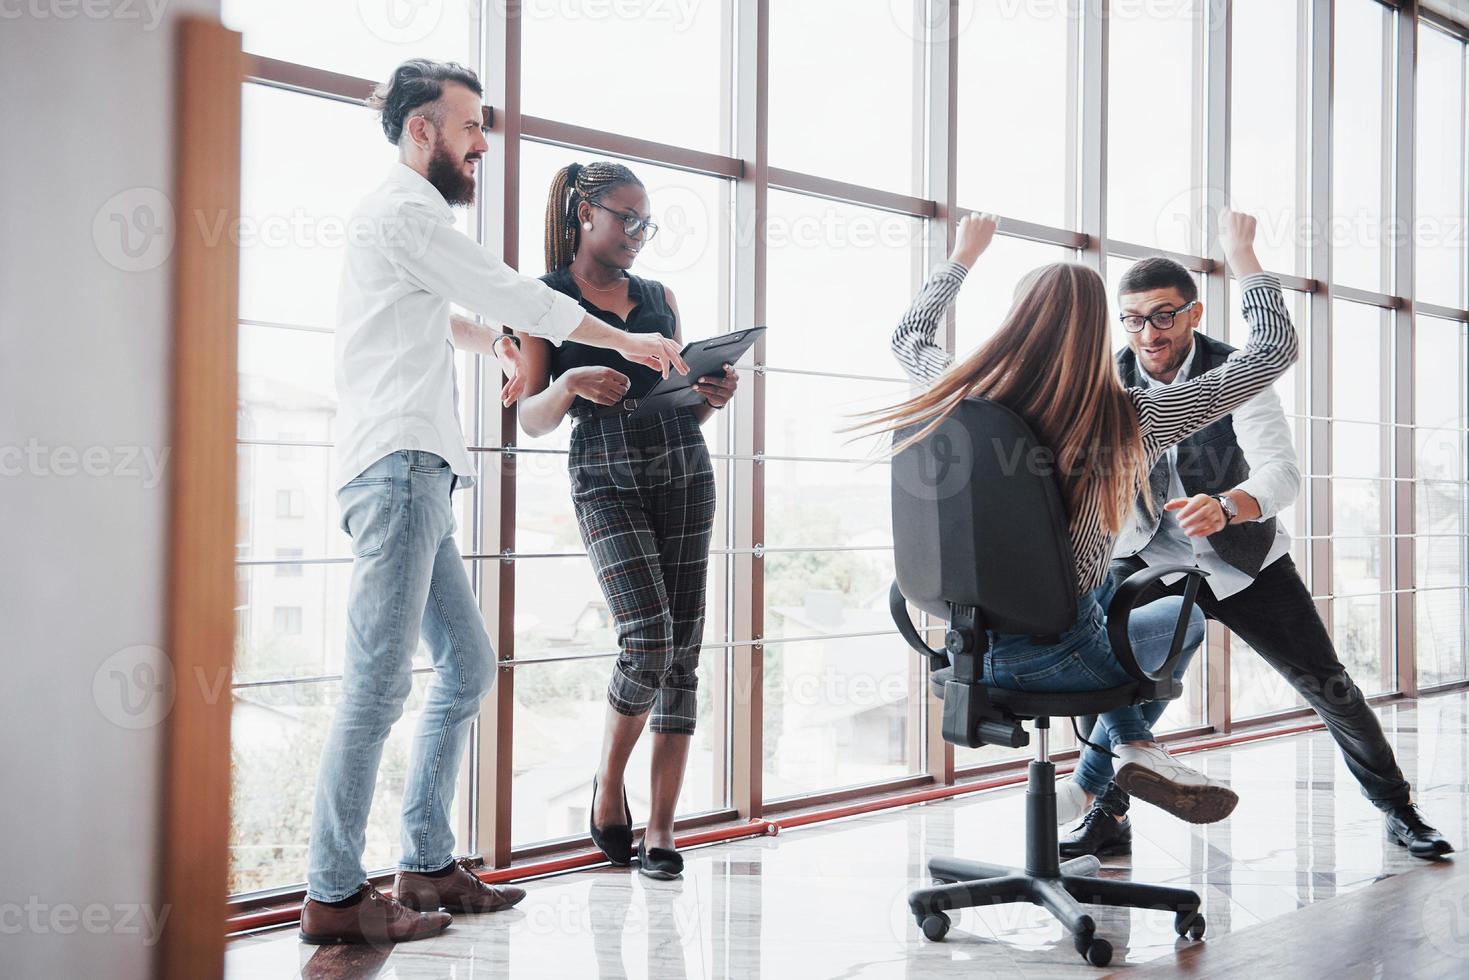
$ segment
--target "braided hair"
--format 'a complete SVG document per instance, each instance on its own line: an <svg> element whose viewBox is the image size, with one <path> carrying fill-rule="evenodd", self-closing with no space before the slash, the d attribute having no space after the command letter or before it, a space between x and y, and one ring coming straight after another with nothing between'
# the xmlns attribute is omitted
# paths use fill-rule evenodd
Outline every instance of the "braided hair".
<svg viewBox="0 0 1469 980"><path fill-rule="evenodd" d="M553 178L546 209L545 226L545 262L547 272L553 272L570 265L579 243L580 227L578 209L581 202L597 202L614 189L625 185L644 186L628 167L614 162L595 161L586 165L574 163L560 169Z"/></svg>

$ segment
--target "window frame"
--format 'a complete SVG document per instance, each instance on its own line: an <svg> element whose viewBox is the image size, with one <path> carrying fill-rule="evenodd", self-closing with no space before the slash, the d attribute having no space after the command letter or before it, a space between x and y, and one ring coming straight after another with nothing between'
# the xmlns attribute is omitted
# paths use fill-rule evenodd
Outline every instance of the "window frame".
<svg viewBox="0 0 1469 980"><path fill-rule="evenodd" d="M915 217L923 223L923 247L914 247L909 273L915 286L951 246L957 217L969 211L956 198L958 25L951 0L920 0L913 26L925 49L920 79L915 80L926 137L924 196L906 195L768 165L769 0L731 0L725 47L733 95L728 104L731 152L722 155L521 114L519 21L482 16L479 55L492 127L474 222L479 237L517 265L520 222L537 218L518 213L521 142L531 141L670 167L723 180L737 227L764 228L771 189ZM726 806L679 819L679 829L694 828L1013 770L1014 758L961 767L939 733L937 712L918 657L909 658L909 749L918 771L900 779L770 801L762 790L765 508L766 377L793 368L767 365L763 338L747 356L740 398L708 429L731 503L713 552L718 586L709 606L724 640L706 645L706 656L724 657L714 704L724 744L716 776L727 787ZM1466 678L1420 689L1415 654L1415 551L1413 369L1415 313L1465 324L1469 310L1415 302L1412 239L1390 246L1393 291L1375 292L1333 283L1327 236L1316 235L1305 256L1306 275L1281 275L1285 288L1303 293L1312 338L1299 372L1308 414L1296 422L1305 433L1306 487L1299 508L1304 576L1330 629L1336 592L1332 578L1331 309L1337 299L1379 307L1388 321L1382 366L1385 510L1383 576L1385 697L1408 696L1464 684ZM515 551L515 457L538 450L519 447L514 411L498 408L494 365L472 360L463 405L467 439L485 474L470 503L471 577L501 662L500 680L476 724L458 834L461 845L498 869L586 845L580 837L512 847L511 816L515 643L511 607L519 556ZM1071 226L1057 227L1003 217L999 235L1067 248L1105 277L1107 258L1168 254L1202 277L1210 334L1227 336L1226 310L1238 299L1208 227L1204 254L1173 254L1110 238L1107 232L1107 23L1097 4L1086 4L1073 23L1076 92L1067 112L1075 142L1076 205ZM1417 31L1429 26L1469 41L1469 29L1418 9L1415 3L1386 3L1394 26L1388 72L1394 145L1383 169L1383 193L1394 215L1413 215ZM1330 216L1332 7L1328 0L1299 0L1306 139L1300 157L1307 215ZM1204 0L1196 38L1203 67L1201 133L1207 204L1228 201L1231 27L1226 0ZM763 235L731 235L722 303L734 329L766 323L767 248ZM264 85L359 105L373 81L251 55L246 85ZM1205 722L1172 734L1173 738L1228 731L1243 720L1231 717L1228 631L1211 622L1205 670ZM1304 709L1294 708L1248 719L1252 724L1301 715ZM237 902L292 893L290 888L235 896ZM952 311L943 330L944 344L953 351L956 333ZM240 445L280 445L279 441L241 438ZM341 561L307 556L293 562Z"/></svg>

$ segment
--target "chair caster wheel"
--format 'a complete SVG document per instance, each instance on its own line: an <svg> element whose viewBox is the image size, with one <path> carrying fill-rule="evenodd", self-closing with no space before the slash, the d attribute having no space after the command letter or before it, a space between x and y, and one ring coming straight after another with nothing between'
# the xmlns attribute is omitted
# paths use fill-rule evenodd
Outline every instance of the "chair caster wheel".
<svg viewBox="0 0 1469 980"><path fill-rule="evenodd" d="M929 913L921 919L920 927L926 939L933 942L942 941L951 927L951 919L942 911Z"/></svg>
<svg viewBox="0 0 1469 980"><path fill-rule="evenodd" d="M1112 945L1106 940L1101 938L1093 938L1083 953L1084 958L1092 965L1098 967L1105 967L1110 963L1113 953Z"/></svg>
<svg viewBox="0 0 1469 980"><path fill-rule="evenodd" d="M1176 914L1174 927L1177 934L1181 937L1186 935L1193 940L1201 940L1206 932L1206 920L1202 914L1194 913L1181 913Z"/></svg>

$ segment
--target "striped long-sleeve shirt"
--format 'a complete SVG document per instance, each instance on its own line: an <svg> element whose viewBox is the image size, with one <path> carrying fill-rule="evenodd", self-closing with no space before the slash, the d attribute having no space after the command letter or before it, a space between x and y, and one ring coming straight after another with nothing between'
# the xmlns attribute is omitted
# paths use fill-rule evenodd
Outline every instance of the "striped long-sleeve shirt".
<svg viewBox="0 0 1469 980"><path fill-rule="evenodd" d="M1244 316L1250 327L1249 340L1226 363L1188 382L1127 390L1137 413L1148 468L1171 446L1226 415L1268 387L1296 360L1299 344L1276 277L1261 273L1243 277L1240 283ZM959 263L945 262L933 273L894 332L891 342L892 351L910 378L923 385L934 383L952 364L954 357L935 342L938 326L964 281L967 269ZM1100 497L1090 496L1080 501L1071 518L1070 533L1081 593L1090 592L1105 581L1115 536L1104 528Z"/></svg>

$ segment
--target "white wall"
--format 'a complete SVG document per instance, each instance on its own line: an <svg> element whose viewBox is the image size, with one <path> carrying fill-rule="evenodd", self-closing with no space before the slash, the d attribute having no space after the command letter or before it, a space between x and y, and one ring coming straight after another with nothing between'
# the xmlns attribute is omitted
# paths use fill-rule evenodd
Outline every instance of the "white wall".
<svg viewBox="0 0 1469 980"><path fill-rule="evenodd" d="M166 240L129 258L110 212L143 221L157 194L171 188L174 21L191 10L217 16L218 0L28 0L0 5L0 330L0 744L0 970L7 978L150 976L157 918L156 840L162 698L149 701L148 657L162 644L167 477L157 464L167 439L169 265L131 271L167 254Z"/></svg>

